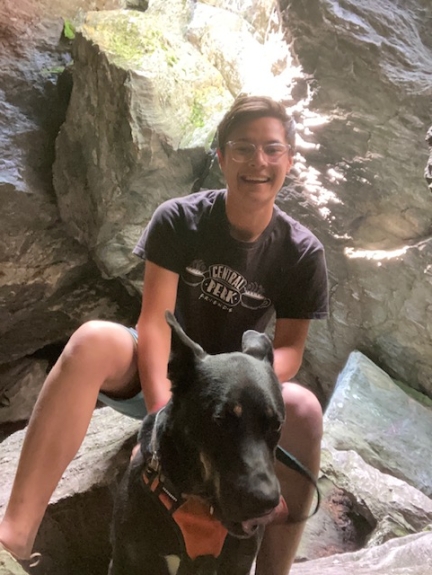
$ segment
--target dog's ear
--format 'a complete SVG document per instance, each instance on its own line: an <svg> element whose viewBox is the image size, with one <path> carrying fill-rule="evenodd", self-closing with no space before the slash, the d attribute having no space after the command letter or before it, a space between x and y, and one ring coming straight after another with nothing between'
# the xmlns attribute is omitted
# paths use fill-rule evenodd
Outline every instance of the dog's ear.
<svg viewBox="0 0 432 575"><path fill-rule="evenodd" d="M192 339L187 336L174 316L170 311L165 311L165 317L167 322L172 329L173 337L176 338L181 345L186 347L193 351L194 355L199 358L203 358L206 354L201 346L193 341Z"/></svg>
<svg viewBox="0 0 432 575"><path fill-rule="evenodd" d="M196 360L204 359L207 355L201 346L188 337L172 313L166 310L165 317L167 322L172 329L173 346L174 353L171 354L168 366L168 376L174 386L179 381L187 380L191 373L191 370L194 368Z"/></svg>
<svg viewBox="0 0 432 575"><path fill-rule="evenodd" d="M242 341L242 352L257 358L258 359L267 361L273 366L273 347L270 338L265 333L261 333L253 330L248 330L243 334Z"/></svg>

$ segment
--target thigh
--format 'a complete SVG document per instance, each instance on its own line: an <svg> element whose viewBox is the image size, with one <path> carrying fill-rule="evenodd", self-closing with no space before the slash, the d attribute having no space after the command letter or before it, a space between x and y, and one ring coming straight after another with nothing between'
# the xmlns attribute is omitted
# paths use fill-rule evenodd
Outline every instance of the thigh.
<svg viewBox="0 0 432 575"><path fill-rule="evenodd" d="M289 382L282 385L282 392L286 414L286 418L282 430L280 444L297 456L302 456L306 452L320 444L322 436L322 408L316 396L308 389L294 382Z"/></svg>

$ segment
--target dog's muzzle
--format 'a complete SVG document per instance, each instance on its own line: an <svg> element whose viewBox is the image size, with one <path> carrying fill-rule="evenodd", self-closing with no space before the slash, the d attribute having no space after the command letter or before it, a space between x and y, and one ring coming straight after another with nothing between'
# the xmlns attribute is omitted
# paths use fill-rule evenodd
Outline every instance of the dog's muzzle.
<svg viewBox="0 0 432 575"><path fill-rule="evenodd" d="M287 505L284 498L281 495L279 503L273 510L266 514L262 516L257 518L253 518L242 522L241 525L243 532L249 537L253 535L257 530L260 526L264 526L271 524L281 524L286 523L289 514Z"/></svg>

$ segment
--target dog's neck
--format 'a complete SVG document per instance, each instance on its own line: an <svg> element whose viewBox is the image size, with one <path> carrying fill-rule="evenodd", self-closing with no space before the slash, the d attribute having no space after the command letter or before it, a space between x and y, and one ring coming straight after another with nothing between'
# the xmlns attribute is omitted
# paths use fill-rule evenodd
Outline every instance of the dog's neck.
<svg viewBox="0 0 432 575"><path fill-rule="evenodd" d="M170 425L171 422L168 416L160 427L158 434L158 455L163 475L167 477L180 493L185 494L194 494L206 497L206 489L202 477L199 453L194 447L192 447L183 439L184 433L184 429L178 429Z"/></svg>

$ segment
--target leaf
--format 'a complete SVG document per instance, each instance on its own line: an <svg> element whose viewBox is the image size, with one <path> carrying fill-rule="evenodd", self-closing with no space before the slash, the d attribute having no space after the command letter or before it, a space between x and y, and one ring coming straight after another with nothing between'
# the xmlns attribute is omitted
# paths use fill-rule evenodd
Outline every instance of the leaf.
<svg viewBox="0 0 432 575"><path fill-rule="evenodd" d="M75 27L72 22L66 19L64 21L63 33L66 38L70 40L76 39L75 38Z"/></svg>

